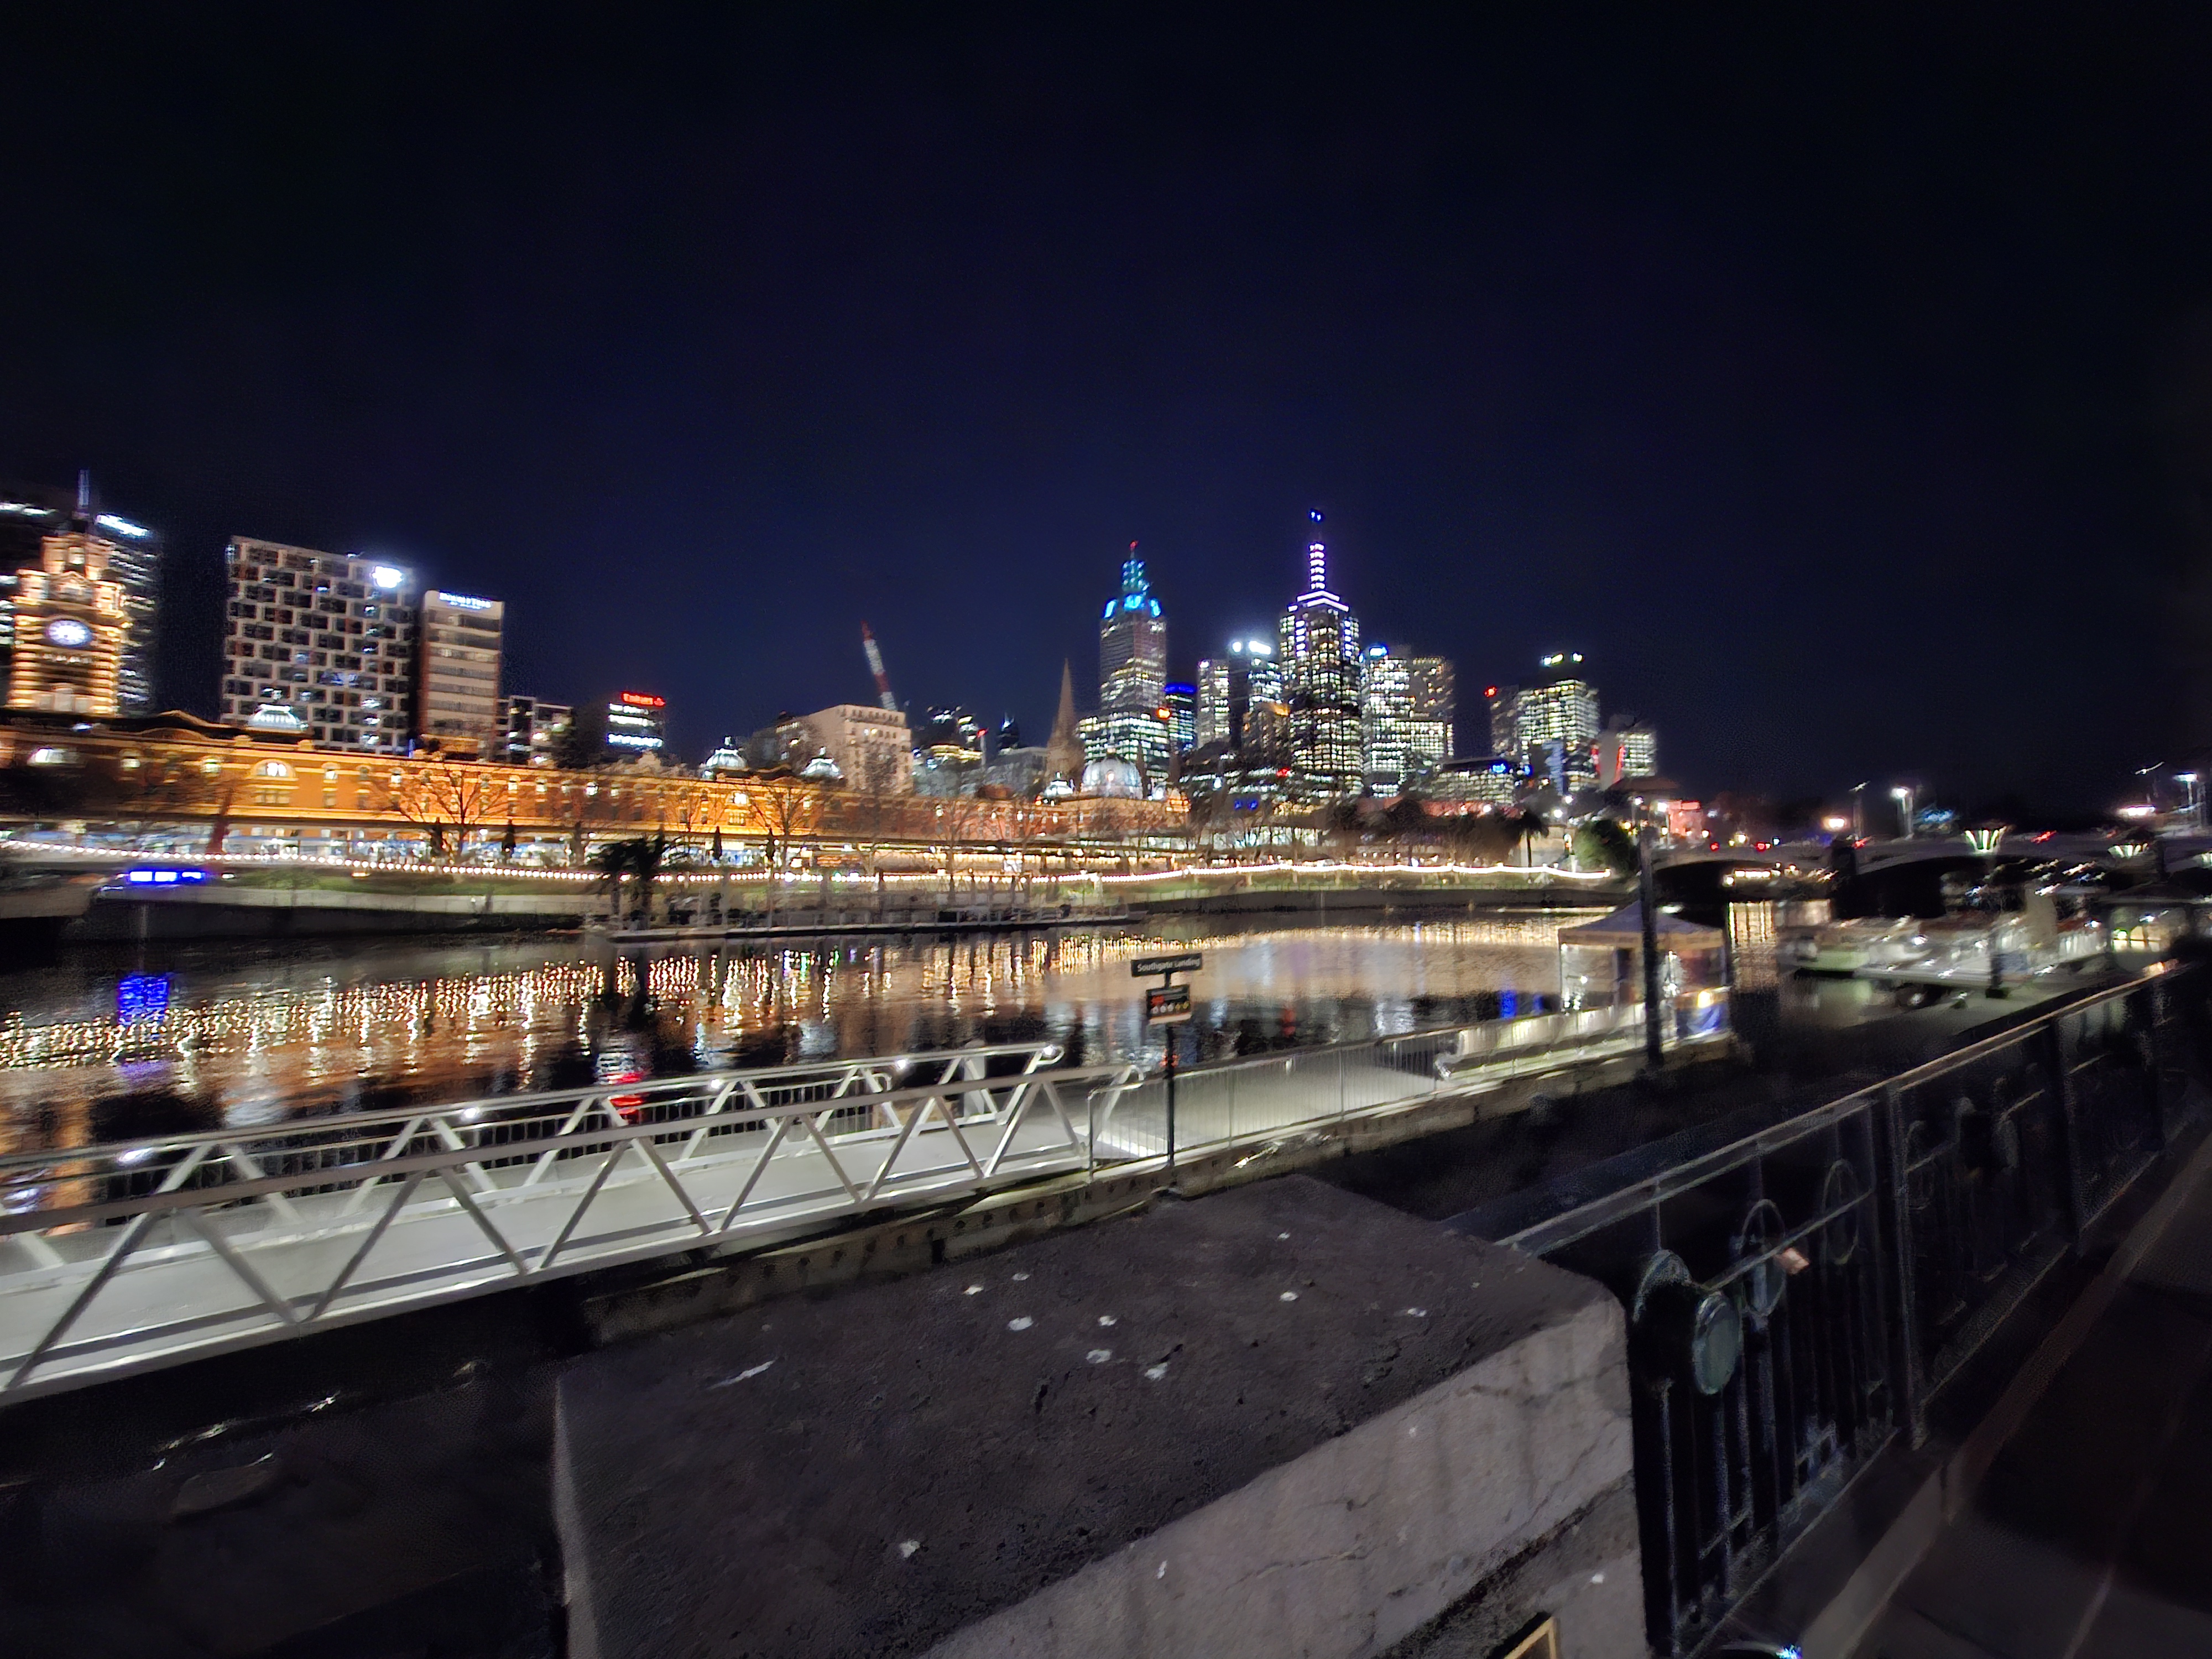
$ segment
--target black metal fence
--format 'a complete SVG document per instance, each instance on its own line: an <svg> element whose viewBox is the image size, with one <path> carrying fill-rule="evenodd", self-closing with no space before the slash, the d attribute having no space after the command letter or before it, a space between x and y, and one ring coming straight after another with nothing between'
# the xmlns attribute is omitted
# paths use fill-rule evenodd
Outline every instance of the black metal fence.
<svg viewBox="0 0 2212 1659"><path fill-rule="evenodd" d="M2091 995L1989 1039L1517 1232L1505 1241L1609 1285L1629 1313L1637 1485L1650 1637L1657 1653L1689 1652L1893 1434L1925 1437L1929 1401L2212 1097L2212 969L2191 966Z"/></svg>

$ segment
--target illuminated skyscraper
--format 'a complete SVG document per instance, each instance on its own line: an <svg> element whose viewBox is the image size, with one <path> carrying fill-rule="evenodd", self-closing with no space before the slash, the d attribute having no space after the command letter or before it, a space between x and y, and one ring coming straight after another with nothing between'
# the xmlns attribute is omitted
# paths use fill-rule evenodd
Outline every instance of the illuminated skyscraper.
<svg viewBox="0 0 2212 1659"><path fill-rule="evenodd" d="M1250 713L1254 704L1281 705L1285 700L1282 671L1273 642L1257 637L1231 641L1223 656L1200 662L1194 725L1194 744L1225 744L1234 750L1261 744L1263 739L1253 731Z"/></svg>
<svg viewBox="0 0 2212 1659"><path fill-rule="evenodd" d="M1100 626L1100 707L1092 733L1093 760L1103 755L1117 756L1138 766L1148 786L1157 787L1163 780L1171 750L1165 725L1160 718L1166 671L1166 626L1158 600L1150 591L1143 563L1131 543L1131 556L1122 564L1121 592L1105 605Z"/></svg>
<svg viewBox="0 0 2212 1659"><path fill-rule="evenodd" d="M1415 654L1409 657L1409 687L1416 729L1413 740L1413 751L1428 763L1436 765L1455 756L1455 672L1451 660L1440 656Z"/></svg>
<svg viewBox="0 0 2212 1659"><path fill-rule="evenodd" d="M1316 538L1307 544L1308 586L1287 607L1279 628L1297 781L1305 793L1322 797L1347 797L1360 793L1363 779L1360 697L1361 661L1358 619L1342 600L1328 589L1326 544ZM1316 509L1309 517L1316 528L1323 517Z"/></svg>
<svg viewBox="0 0 2212 1659"><path fill-rule="evenodd" d="M1495 685L1486 688L1485 696L1487 708L1490 749L1493 756L1510 758L1517 767L1522 758L1517 741L1516 708L1520 688L1511 685Z"/></svg>
<svg viewBox="0 0 2212 1659"><path fill-rule="evenodd" d="M413 573L401 567L362 555L338 555L238 537L227 548L229 592L221 711L226 722L295 733L316 742L369 753L405 753L414 732L416 615Z"/></svg>
<svg viewBox="0 0 2212 1659"><path fill-rule="evenodd" d="M1392 655L1385 644L1376 642L1365 647L1361 687L1361 726L1364 778L1368 792L1379 795L1395 795L1403 788L1411 770L1410 749L1413 708L1408 657Z"/></svg>
<svg viewBox="0 0 2212 1659"><path fill-rule="evenodd" d="M1170 682L1164 687L1161 711L1172 752L1180 753L1192 748L1194 738L1196 690L1193 684Z"/></svg>
<svg viewBox="0 0 2212 1659"><path fill-rule="evenodd" d="M505 745L506 710L500 696L504 606L501 601L431 589L423 595L417 656L419 679L417 709L418 737L435 742L442 753L490 759Z"/></svg>
<svg viewBox="0 0 2212 1659"><path fill-rule="evenodd" d="M1627 779L1649 779L1657 776L1656 732L1644 722L1616 716L1606 727L1597 744L1597 769L1600 786L1611 789Z"/></svg>
<svg viewBox="0 0 2212 1659"><path fill-rule="evenodd" d="M1583 678L1584 658L1581 653L1559 653L1540 659L1545 677L1541 684L1521 689L1514 703L1514 757L1525 761L1534 773L1547 775L1561 793L1590 786L1596 779L1595 750L1600 732L1598 690Z"/></svg>
<svg viewBox="0 0 2212 1659"><path fill-rule="evenodd" d="M614 761L638 761L646 757L664 758L666 700L659 695L625 690L606 706L606 745L608 757Z"/></svg>

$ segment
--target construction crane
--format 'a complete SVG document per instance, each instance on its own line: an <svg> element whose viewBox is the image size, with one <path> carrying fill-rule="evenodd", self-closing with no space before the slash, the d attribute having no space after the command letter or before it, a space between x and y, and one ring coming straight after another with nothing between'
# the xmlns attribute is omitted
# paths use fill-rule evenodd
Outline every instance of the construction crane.
<svg viewBox="0 0 2212 1659"><path fill-rule="evenodd" d="M897 706L891 690L881 653L869 625L864 620L861 631L864 650L878 690L880 706L887 711L897 713Z"/></svg>

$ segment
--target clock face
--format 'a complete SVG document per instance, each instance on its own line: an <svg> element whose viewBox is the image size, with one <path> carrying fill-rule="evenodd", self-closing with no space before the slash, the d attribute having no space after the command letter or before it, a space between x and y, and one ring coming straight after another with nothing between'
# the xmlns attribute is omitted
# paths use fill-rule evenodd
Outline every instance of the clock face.
<svg viewBox="0 0 2212 1659"><path fill-rule="evenodd" d="M93 629L86 623L75 618L59 617L49 622L45 629L45 637L52 645L68 649L77 649L90 644L94 637Z"/></svg>

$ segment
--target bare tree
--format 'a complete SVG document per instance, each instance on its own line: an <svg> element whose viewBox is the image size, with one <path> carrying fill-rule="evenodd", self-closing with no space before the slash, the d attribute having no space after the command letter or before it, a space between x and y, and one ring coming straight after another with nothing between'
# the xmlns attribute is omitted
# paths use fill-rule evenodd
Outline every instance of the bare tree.
<svg viewBox="0 0 2212 1659"><path fill-rule="evenodd" d="M953 796L934 801L932 812L933 843L943 852L947 904L954 902L957 856L962 848L981 839L991 814L991 804L971 796Z"/></svg>
<svg viewBox="0 0 2212 1659"><path fill-rule="evenodd" d="M774 925L778 886L786 870L793 842L817 831L823 814L822 792L817 787L788 775L771 776L748 786L754 815L762 826L769 866L769 925Z"/></svg>
<svg viewBox="0 0 2212 1659"><path fill-rule="evenodd" d="M890 831L903 791L898 787L910 769L903 756L889 750L870 748L863 750L856 762L849 794L853 826L864 855L864 869L875 889L874 907L880 921L883 903L883 884L879 861L882 848Z"/></svg>
<svg viewBox="0 0 2212 1659"><path fill-rule="evenodd" d="M444 853L446 830L452 828L456 852L465 847L471 831L489 822L495 809L495 787L487 769L475 762L436 758L397 761L380 775L384 809L394 813L410 823L429 830L432 854Z"/></svg>

